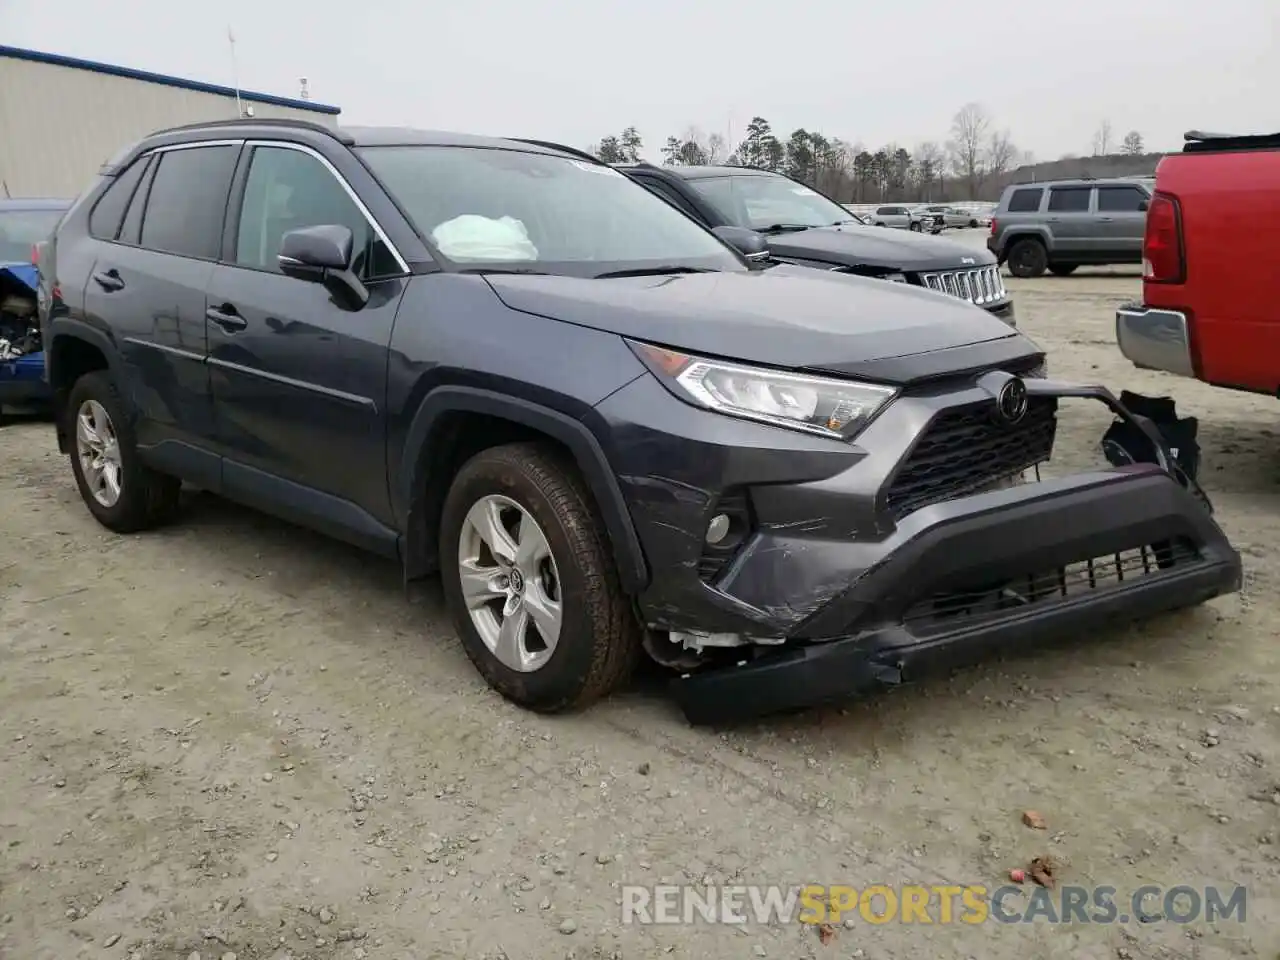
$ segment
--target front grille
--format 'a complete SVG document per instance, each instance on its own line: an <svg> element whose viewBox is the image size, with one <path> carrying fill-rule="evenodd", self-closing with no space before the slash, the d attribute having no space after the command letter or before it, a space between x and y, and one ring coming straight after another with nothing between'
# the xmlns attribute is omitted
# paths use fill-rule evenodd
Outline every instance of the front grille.
<svg viewBox="0 0 1280 960"><path fill-rule="evenodd" d="M997 302L1004 299L1007 295L1000 269L996 264L977 268L949 271L924 273L920 275L921 282L926 288L951 295L981 306Z"/></svg>
<svg viewBox="0 0 1280 960"><path fill-rule="evenodd" d="M994 401L943 410L932 420L895 476L887 495L887 506L894 519L898 520L923 507L973 493L991 484L1049 460L1056 431L1056 399L1051 397L1032 397L1026 415L1015 425L995 419Z"/></svg>
<svg viewBox="0 0 1280 960"><path fill-rule="evenodd" d="M1198 561L1201 555L1192 542L1181 539L1123 549L1113 554L1079 560L1055 569L1030 571L1022 575L994 583L971 583L929 596L912 605L902 620L916 632L926 632L932 628L958 629L976 620L1000 616L1034 605L1056 603L1109 589Z"/></svg>

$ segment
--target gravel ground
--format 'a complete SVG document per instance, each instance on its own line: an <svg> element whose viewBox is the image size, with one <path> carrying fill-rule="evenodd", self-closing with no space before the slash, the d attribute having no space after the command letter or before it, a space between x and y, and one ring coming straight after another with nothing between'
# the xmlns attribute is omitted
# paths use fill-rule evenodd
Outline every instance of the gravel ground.
<svg viewBox="0 0 1280 960"><path fill-rule="evenodd" d="M1201 418L1207 488L1248 566L1245 592L1190 612L904 689L861 703L719 732L692 729L648 682L580 716L545 719L512 708L482 686L448 627L437 591L406 601L396 567L207 496L193 496L181 524L149 536L115 537L91 521L46 425L20 422L0 431L0 957L16 960L94 956L260 960L624 957L1266 958L1280 949L1280 627L1277 402L1133 370L1114 349L1111 309L1140 290L1132 271L1086 271L1069 278L1011 283L1024 329L1049 349L1053 375L1176 396L1182 409ZM1002 884L1009 870L1042 853L1060 860L1062 883L1113 885L1124 896L1143 884L1246 884L1250 895L1245 923L842 925L823 938L810 926L622 925L620 883ZM1092 456L1107 417L1072 407L1064 414L1060 446L1067 458ZM1044 832L1022 825L1028 807L1047 818Z"/></svg>

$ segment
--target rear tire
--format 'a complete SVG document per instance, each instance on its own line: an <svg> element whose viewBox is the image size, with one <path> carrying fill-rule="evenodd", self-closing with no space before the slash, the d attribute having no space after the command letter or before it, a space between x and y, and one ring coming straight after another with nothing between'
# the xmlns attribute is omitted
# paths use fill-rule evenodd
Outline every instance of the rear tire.
<svg viewBox="0 0 1280 960"><path fill-rule="evenodd" d="M1074 264L1050 264L1049 271L1056 276L1069 276L1077 270L1078 265Z"/></svg>
<svg viewBox="0 0 1280 960"><path fill-rule="evenodd" d="M612 693L630 677L641 650L639 626L618 578L602 520L575 468L551 448L535 443L517 443L481 451L457 473L444 503L440 527L439 559L447 605L465 651L490 686L514 703L542 714L579 709Z"/></svg>
<svg viewBox="0 0 1280 960"><path fill-rule="evenodd" d="M1013 276L1024 279L1032 279L1043 275L1048 265L1047 250L1038 239L1026 238L1015 241L1009 251L1007 263Z"/></svg>
<svg viewBox="0 0 1280 960"><path fill-rule="evenodd" d="M65 415L72 467L81 496L92 515L105 527L121 534L138 532L159 526L173 519L178 512L181 480L156 472L143 464L138 453L133 425L111 377L106 371L95 371L81 377L71 389Z"/></svg>

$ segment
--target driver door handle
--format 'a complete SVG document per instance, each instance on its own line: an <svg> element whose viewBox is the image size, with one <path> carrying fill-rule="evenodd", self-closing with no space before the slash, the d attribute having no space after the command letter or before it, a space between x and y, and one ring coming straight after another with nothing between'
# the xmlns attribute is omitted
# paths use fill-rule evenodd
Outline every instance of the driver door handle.
<svg viewBox="0 0 1280 960"><path fill-rule="evenodd" d="M206 318L219 326L226 332L230 333L242 330L247 327L247 321L235 311L234 305L224 304L217 308L207 308L206 313Z"/></svg>

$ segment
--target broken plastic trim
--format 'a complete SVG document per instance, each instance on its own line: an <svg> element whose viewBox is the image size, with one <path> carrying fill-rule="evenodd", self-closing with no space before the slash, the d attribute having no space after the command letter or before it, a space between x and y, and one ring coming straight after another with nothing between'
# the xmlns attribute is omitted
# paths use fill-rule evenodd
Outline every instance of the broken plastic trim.
<svg viewBox="0 0 1280 960"><path fill-rule="evenodd" d="M1194 495L1202 504L1211 516L1214 511L1213 505L1199 484L1182 469L1159 430L1149 419L1133 413L1107 388L1097 385L1077 385L1042 379L1025 379L1029 396L1068 397L1099 400L1121 419L1133 425L1143 433L1152 445L1157 458L1158 466Z"/></svg>

